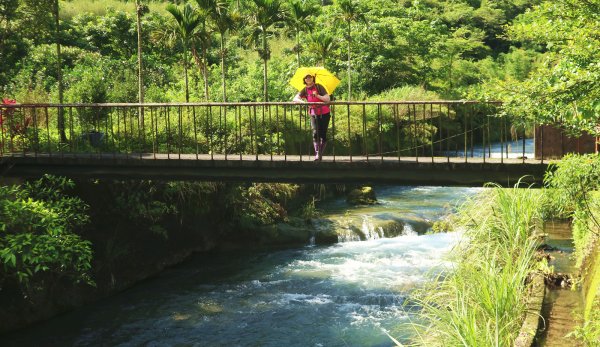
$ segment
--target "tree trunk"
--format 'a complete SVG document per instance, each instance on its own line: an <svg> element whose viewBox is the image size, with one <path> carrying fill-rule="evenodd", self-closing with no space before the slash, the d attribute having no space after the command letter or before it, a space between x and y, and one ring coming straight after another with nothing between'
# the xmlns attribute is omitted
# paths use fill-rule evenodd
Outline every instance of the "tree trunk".
<svg viewBox="0 0 600 347"><path fill-rule="evenodd" d="M185 44L184 46L183 59L184 72L185 90L185 99L186 103L189 102L189 90L188 83L187 54L187 48Z"/></svg>
<svg viewBox="0 0 600 347"><path fill-rule="evenodd" d="M296 46L297 62L299 68L301 66L300 57L300 32L297 28L296 33Z"/></svg>
<svg viewBox="0 0 600 347"><path fill-rule="evenodd" d="M348 101L352 100L351 99L351 25L349 21L348 24L348 65L347 70L348 90Z"/></svg>
<svg viewBox="0 0 600 347"><path fill-rule="evenodd" d="M5 37L6 37L11 34L10 33L11 28L10 24L11 24L9 19L7 16L5 24L5 29L4 31L0 33L0 47L3 47L4 45Z"/></svg>
<svg viewBox="0 0 600 347"><path fill-rule="evenodd" d="M61 55L60 37L59 14L59 1L55 0L54 12L55 26L56 31L55 32L56 49L57 59L57 72L58 92L59 104L62 105L64 101L63 94L62 66ZM63 143L67 142L65 131L65 126L64 111L62 107L58 107L57 125L61 142Z"/></svg>
<svg viewBox="0 0 600 347"><path fill-rule="evenodd" d="M206 48L204 47L204 43L201 44L202 56L199 56L196 48L194 43L192 41L191 49L193 58L196 64L200 70L203 77L204 85L204 96L206 101L208 101L208 83L206 67Z"/></svg>
<svg viewBox="0 0 600 347"><path fill-rule="evenodd" d="M226 102L226 81L225 60L225 48L224 33L221 33L220 43L221 47L221 64L222 84L222 88L223 102Z"/></svg>
<svg viewBox="0 0 600 347"><path fill-rule="evenodd" d="M204 82L204 88L205 98L208 103L209 100L208 82L207 67L207 60L206 53L207 55L207 50L204 44L202 46L202 58L203 62L202 66Z"/></svg>
<svg viewBox="0 0 600 347"><path fill-rule="evenodd" d="M449 88L451 92L453 85L452 81L453 65L454 56L452 55L451 55L449 65L449 69L448 76Z"/></svg>
<svg viewBox="0 0 600 347"><path fill-rule="evenodd" d="M268 58L267 51L267 42L266 33L267 32L263 31L263 51L264 71L263 75L264 91L264 101L268 103L268 79L267 62Z"/></svg>
<svg viewBox="0 0 600 347"><path fill-rule="evenodd" d="M143 72L142 51L142 29L141 24L142 8L140 0L136 0L136 11L137 19L136 17L137 25L137 33L138 67L138 102L143 105L144 102ZM139 112L139 122L143 127L144 121L144 111L143 107L140 107Z"/></svg>

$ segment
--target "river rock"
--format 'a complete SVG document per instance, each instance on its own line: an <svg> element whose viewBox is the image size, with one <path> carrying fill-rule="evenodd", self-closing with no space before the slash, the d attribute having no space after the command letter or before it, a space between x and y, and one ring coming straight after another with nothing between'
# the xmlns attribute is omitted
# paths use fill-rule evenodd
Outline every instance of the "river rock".
<svg viewBox="0 0 600 347"><path fill-rule="evenodd" d="M338 242L338 235L335 230L331 229L325 229L323 230L316 230L315 233L315 244L321 245L325 245L334 244Z"/></svg>
<svg viewBox="0 0 600 347"><path fill-rule="evenodd" d="M401 221L389 220L379 222L376 227L381 229L384 236L385 237L389 238L394 237L396 237L403 234L405 226L403 222Z"/></svg>
<svg viewBox="0 0 600 347"><path fill-rule="evenodd" d="M357 188L350 191L346 199L347 202L352 205L371 205L377 203L377 199L374 190L370 187L366 186L366 187Z"/></svg>
<svg viewBox="0 0 600 347"><path fill-rule="evenodd" d="M312 234L312 230L308 227L300 227L291 225L284 223L277 223L279 224L264 226L260 227L261 239L261 243L265 244L282 246L287 245L304 245L308 243Z"/></svg>

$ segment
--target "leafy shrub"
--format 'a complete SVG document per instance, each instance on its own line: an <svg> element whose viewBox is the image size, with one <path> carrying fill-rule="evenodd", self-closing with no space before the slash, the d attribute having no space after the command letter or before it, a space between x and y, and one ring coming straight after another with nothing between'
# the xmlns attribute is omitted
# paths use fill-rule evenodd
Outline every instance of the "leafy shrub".
<svg viewBox="0 0 600 347"><path fill-rule="evenodd" d="M287 201L295 194L298 189L298 185L288 184L277 184L255 183L248 187L240 186L235 186L231 192L226 196L226 207L232 211L231 220L236 222L243 227L248 227L272 224L278 222L283 221L287 219L287 212L284 207Z"/></svg>
<svg viewBox="0 0 600 347"><path fill-rule="evenodd" d="M74 187L74 183L70 179L46 176L35 182L13 187L4 186L0 188L0 259L3 265L0 269L0 283L10 278L16 279L25 289L39 278L56 278L66 277L76 282L93 283L88 272L91 268L92 252L90 242L81 239L74 231L88 223L89 219L86 213L88 206L78 198L66 196L65 191Z"/></svg>
<svg viewBox="0 0 600 347"><path fill-rule="evenodd" d="M577 262L578 266L583 262L583 258L588 254L595 242L599 238L600 224L600 196L597 192L600 188L600 156L590 155L567 155L556 165L556 169L548 171L545 179L550 191L550 196L547 211L555 216L573 218L573 234L576 251Z"/></svg>
<svg viewBox="0 0 600 347"><path fill-rule="evenodd" d="M106 75L98 70L102 70L102 67L89 67L82 64L77 66L71 73L68 78L69 86L65 93L65 99L71 103L82 103L86 104L103 103L108 102L109 84L107 80ZM106 108L77 108L76 110L80 121L84 126L94 128L98 126L100 121L106 118L109 110Z"/></svg>

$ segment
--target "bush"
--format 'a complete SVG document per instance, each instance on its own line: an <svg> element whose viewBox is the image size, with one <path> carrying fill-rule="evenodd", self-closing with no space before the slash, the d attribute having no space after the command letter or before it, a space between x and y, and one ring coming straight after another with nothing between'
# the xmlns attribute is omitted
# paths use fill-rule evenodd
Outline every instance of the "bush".
<svg viewBox="0 0 600 347"><path fill-rule="evenodd" d="M72 180L45 175L41 180L14 187L0 186L0 258L3 265L0 269L0 283L15 278L24 290L40 279L57 279L65 277L77 282L93 283L88 272L91 267L92 254L91 243L80 238L74 231L88 223L89 219L86 213L88 206L78 198L69 196L64 193L75 186Z"/></svg>
<svg viewBox="0 0 600 347"><path fill-rule="evenodd" d="M87 66L82 64L77 66L68 77L69 86L65 93L65 101L72 103L83 103L87 104L102 103L108 102L108 96L109 84L104 73L97 71L103 68ZM88 109L86 108L77 108L76 110L81 124L89 130L99 127L99 122L107 117L109 109L105 108Z"/></svg>
<svg viewBox="0 0 600 347"><path fill-rule="evenodd" d="M577 265L581 265L585 257L591 250L596 241L599 237L598 232L600 228L600 194L596 191L600 190L600 156L591 155L569 155L564 157L554 170L547 173L545 181L549 188L551 195L548 211L554 211L553 217L569 217L573 219L573 234L576 251Z"/></svg>

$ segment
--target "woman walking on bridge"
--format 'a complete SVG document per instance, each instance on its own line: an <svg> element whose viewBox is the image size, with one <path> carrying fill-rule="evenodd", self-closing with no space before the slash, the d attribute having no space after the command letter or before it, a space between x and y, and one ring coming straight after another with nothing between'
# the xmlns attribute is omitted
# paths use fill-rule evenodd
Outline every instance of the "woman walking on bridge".
<svg viewBox="0 0 600 347"><path fill-rule="evenodd" d="M330 114L330 108L326 105L310 105L311 126L313 135L313 142L315 153L315 161L320 161L326 146L327 140L326 135L329 122L331 117ZM303 78L305 86L294 98L293 101L298 102L316 102L325 103L330 102L330 97L326 90L321 84L315 83L315 76L308 74Z"/></svg>

